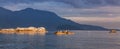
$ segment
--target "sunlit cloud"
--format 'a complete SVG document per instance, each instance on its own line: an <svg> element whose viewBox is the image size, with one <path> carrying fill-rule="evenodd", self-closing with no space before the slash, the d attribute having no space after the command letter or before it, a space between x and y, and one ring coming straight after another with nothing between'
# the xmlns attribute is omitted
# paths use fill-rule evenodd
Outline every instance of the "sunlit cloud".
<svg viewBox="0 0 120 49"><path fill-rule="evenodd" d="M69 19L78 23L83 24L88 24L93 25L102 26L107 28L116 29L120 29L119 25L120 27L120 16L115 16L117 17L65 17L63 18Z"/></svg>
<svg viewBox="0 0 120 49"><path fill-rule="evenodd" d="M101 22L120 22L120 17L119 16L117 17L64 17L64 18L76 21L77 22L87 21L88 22L96 22L94 21Z"/></svg>

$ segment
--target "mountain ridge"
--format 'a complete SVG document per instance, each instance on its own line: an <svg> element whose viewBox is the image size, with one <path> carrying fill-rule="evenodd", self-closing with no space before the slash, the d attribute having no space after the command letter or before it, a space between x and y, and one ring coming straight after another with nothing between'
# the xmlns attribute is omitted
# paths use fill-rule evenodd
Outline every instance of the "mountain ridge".
<svg viewBox="0 0 120 49"><path fill-rule="evenodd" d="M32 26L37 27L41 27L41 26L45 27L49 30L63 30L61 29L65 30L63 29L76 30L108 30L106 28L98 26L90 25L83 24L79 24L70 20L65 19L60 17L56 14L53 12L41 10L34 9L30 8L26 8L26 9L18 11L10 11L8 10L10 12L4 12L6 13L0 11L0 22L0 27L3 28L8 28L23 27L27 27ZM7 11L7 10L3 8L0 8L0 10L2 9L3 11ZM4 14L1 14L1 13L5 13Z"/></svg>

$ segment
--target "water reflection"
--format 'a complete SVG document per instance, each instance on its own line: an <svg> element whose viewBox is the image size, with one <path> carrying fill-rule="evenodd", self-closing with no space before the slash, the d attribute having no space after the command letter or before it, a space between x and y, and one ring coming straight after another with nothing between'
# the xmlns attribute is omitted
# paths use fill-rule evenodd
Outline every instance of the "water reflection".
<svg viewBox="0 0 120 49"><path fill-rule="evenodd" d="M44 46L45 42L45 36L41 36L37 34L33 36L25 34L24 35L14 34L0 34L0 38L1 36L0 41L0 49L37 49L46 47Z"/></svg>
<svg viewBox="0 0 120 49"><path fill-rule="evenodd" d="M90 32L86 31L72 31L76 33L73 35L66 35L58 36L53 33L53 31L51 31L47 33L46 32L45 36L37 34L27 35L29 34L21 34L23 35L17 34L0 34L0 49L119 49L120 47L119 48L120 44L120 33L112 34L108 33L108 31L88 31Z"/></svg>
<svg viewBox="0 0 120 49"><path fill-rule="evenodd" d="M14 34L23 35L27 34L28 35L37 35L35 34L40 35L46 35L46 32L30 32L26 31L28 32L0 32L0 34Z"/></svg>

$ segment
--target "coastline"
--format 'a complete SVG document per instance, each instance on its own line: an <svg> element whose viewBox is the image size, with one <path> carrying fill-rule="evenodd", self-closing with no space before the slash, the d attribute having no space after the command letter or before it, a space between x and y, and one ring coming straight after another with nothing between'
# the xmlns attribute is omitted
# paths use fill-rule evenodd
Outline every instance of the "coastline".
<svg viewBox="0 0 120 49"><path fill-rule="evenodd" d="M29 27L25 28L21 27L18 27L14 29L13 28L1 29L0 28L0 33L7 34L12 34L23 33L27 34L25 33L46 33L47 32L46 28L42 27L37 27L39 28L33 27Z"/></svg>

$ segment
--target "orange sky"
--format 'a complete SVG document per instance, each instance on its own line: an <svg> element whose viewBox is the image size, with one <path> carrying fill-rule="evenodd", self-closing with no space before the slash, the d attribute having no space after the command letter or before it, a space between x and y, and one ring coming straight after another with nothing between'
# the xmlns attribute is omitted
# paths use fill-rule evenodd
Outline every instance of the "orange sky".
<svg viewBox="0 0 120 49"><path fill-rule="evenodd" d="M106 18L102 17L103 18L99 17L65 17L63 18L69 19L78 23L84 24L88 24L95 25L102 26L106 28L115 29L120 29L120 17L107 18L106 16Z"/></svg>

